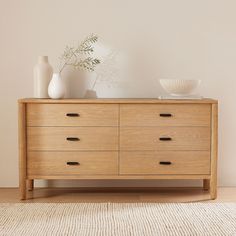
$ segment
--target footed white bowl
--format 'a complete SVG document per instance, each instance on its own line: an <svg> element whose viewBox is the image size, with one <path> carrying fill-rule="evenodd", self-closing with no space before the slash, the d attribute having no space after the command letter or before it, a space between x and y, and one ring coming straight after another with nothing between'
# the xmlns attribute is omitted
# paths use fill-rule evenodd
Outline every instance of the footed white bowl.
<svg viewBox="0 0 236 236"><path fill-rule="evenodd" d="M171 95L176 96L181 96L192 95L199 85L200 85L201 81L202 80L192 80L174 79L160 79L160 83L164 90Z"/></svg>

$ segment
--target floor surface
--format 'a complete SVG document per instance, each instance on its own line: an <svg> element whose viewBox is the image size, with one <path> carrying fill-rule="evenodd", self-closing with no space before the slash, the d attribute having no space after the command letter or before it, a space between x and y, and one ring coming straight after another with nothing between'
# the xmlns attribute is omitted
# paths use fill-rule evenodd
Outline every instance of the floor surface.
<svg viewBox="0 0 236 236"><path fill-rule="evenodd" d="M13 202L82 202L163 202L231 202L236 202L236 188L228 187L222 187L218 189L218 196L216 200L210 200L210 196L208 191L205 191L201 188L139 188L141 189L133 188L78 188L68 188L64 189L58 188L37 188L33 191L28 191L28 199L23 201L19 200L19 190L16 188L0 188L0 202L8 203Z"/></svg>

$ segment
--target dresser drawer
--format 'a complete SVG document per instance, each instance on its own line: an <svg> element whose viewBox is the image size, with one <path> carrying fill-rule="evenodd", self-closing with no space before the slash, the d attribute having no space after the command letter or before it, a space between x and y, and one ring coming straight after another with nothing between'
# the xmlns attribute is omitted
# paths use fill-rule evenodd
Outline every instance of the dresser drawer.
<svg viewBox="0 0 236 236"><path fill-rule="evenodd" d="M50 150L54 151L65 150L118 150L118 127L27 127L27 146L28 150L43 150L45 151Z"/></svg>
<svg viewBox="0 0 236 236"><path fill-rule="evenodd" d="M180 174L184 175L193 174L210 174L210 152L200 151L166 151L162 152L120 152L120 174L125 175L157 175Z"/></svg>
<svg viewBox="0 0 236 236"><path fill-rule="evenodd" d="M27 168L29 176L51 176L74 175L118 175L118 152L28 152L28 159Z"/></svg>
<svg viewBox="0 0 236 236"><path fill-rule="evenodd" d="M118 126L118 104L27 104L27 126Z"/></svg>
<svg viewBox="0 0 236 236"><path fill-rule="evenodd" d="M120 127L120 149L123 150L210 150L210 128L206 127Z"/></svg>
<svg viewBox="0 0 236 236"><path fill-rule="evenodd" d="M211 104L124 104L120 106L120 125L123 126L210 126L211 108Z"/></svg>

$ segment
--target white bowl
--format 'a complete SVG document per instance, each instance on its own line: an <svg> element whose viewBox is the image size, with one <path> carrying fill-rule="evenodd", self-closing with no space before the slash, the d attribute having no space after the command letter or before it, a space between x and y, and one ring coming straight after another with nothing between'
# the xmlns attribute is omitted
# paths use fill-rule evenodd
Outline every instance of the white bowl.
<svg viewBox="0 0 236 236"><path fill-rule="evenodd" d="M200 85L201 81L202 80L192 80L174 79L160 79L160 83L166 92L174 96L181 96L192 95L199 85Z"/></svg>

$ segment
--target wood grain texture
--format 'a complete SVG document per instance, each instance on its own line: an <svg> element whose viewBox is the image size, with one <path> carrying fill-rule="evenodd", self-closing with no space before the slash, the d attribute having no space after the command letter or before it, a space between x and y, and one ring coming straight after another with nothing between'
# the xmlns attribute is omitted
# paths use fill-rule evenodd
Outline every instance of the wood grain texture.
<svg viewBox="0 0 236 236"><path fill-rule="evenodd" d="M147 202L153 203L154 202L162 203L183 202L187 203L192 202L209 202L213 203L218 202L236 202L236 187L218 187L218 196L216 200L212 201L209 196L208 192L204 191L198 187L143 187L105 187L98 186L96 187L58 188L54 187L44 188L37 188L37 191L30 192L28 193L29 197L25 202L31 203L44 202L60 203L69 202L67 203L76 202L91 202L89 203L98 202L122 202L127 203L138 202L142 203ZM18 192L19 192L17 188L0 188L0 203L11 203L22 202L19 198Z"/></svg>
<svg viewBox="0 0 236 236"><path fill-rule="evenodd" d="M27 104L27 126L118 126L118 104ZM78 116L67 116L68 113L78 114Z"/></svg>
<svg viewBox="0 0 236 236"><path fill-rule="evenodd" d="M91 179L132 180L144 179L148 180L161 179L198 179L204 180L204 190L210 188L211 199L216 199L217 187L217 101L212 99L192 100L129 99L64 99L60 100L44 99L20 99L19 104L19 147L20 169L20 187L21 199L26 199L26 180L28 180L28 190L33 189L33 179ZM78 166L67 166L67 161L75 161L82 164ZM159 166L159 161L170 161L172 166ZM172 117L160 117L160 113L170 113ZM67 117L66 113L76 113L80 116ZM172 138L168 141L162 141L158 138ZM79 140L67 140L67 138L76 138Z"/></svg>
<svg viewBox="0 0 236 236"><path fill-rule="evenodd" d="M28 150L49 151L59 151L85 150L91 151L96 150L118 150L118 127L28 127L27 131L28 141ZM78 141L68 141L67 139L68 137L77 138L81 139Z"/></svg>
<svg viewBox="0 0 236 236"><path fill-rule="evenodd" d="M82 203L87 202L91 203L98 202L102 203L107 202L137 203L138 202L142 203L146 202L151 203L176 203L203 202L201 203L209 202L213 203L218 202L236 202L236 187L218 187L218 196L216 200L211 200L207 191L202 191L202 189L198 187L150 187L141 185L143 186L137 187L99 187L101 186L93 187L80 187L70 188L72 187L62 188L53 187L45 188L39 188L35 191L28 193L29 197L25 202L30 203L46 202L47 203L65 203L78 202ZM0 188L0 203L13 203L20 202L17 188Z"/></svg>
<svg viewBox="0 0 236 236"><path fill-rule="evenodd" d="M177 174L179 175L85 175L58 175L55 176L51 175L45 176L38 175L28 175L29 178L36 179L53 179L58 180L71 179L75 179L94 180L143 180L156 180L160 179L167 180L172 179L185 180L189 180L200 179L198 180L206 179L210 179L210 175L183 175Z"/></svg>
<svg viewBox="0 0 236 236"><path fill-rule="evenodd" d="M107 98L87 99L42 99L27 98L23 99L19 99L18 102L21 103L27 103L54 104L135 104L133 103L140 104L213 104L217 103L217 100L211 99L210 98L198 99L190 100L192 99L184 100L179 99L173 100L174 99L169 100L153 98Z"/></svg>
<svg viewBox="0 0 236 236"><path fill-rule="evenodd" d="M212 199L216 199L217 197L217 168L218 150L218 104L213 104L212 107L212 121L211 140L211 170L210 189L210 194Z"/></svg>
<svg viewBox="0 0 236 236"><path fill-rule="evenodd" d="M26 177L27 179L26 172L26 163L27 159L26 148L27 143L26 138L26 105L22 103L21 102L18 106L18 134L19 154L19 181L20 197L22 200L26 199Z"/></svg>
<svg viewBox="0 0 236 236"><path fill-rule="evenodd" d="M42 176L51 176L59 175L57 176L78 175L118 175L118 152L28 152L28 161L27 168L29 176L33 175ZM80 165L67 165L67 162L78 162Z"/></svg>
<svg viewBox="0 0 236 236"><path fill-rule="evenodd" d="M127 175L127 174L138 175L143 175L147 174L151 175L160 174L170 175L179 174L210 174L210 152L200 151L190 152L192 151L175 151L153 152L147 152L141 151L143 152L120 152L120 174ZM160 162L170 162L170 165L161 165Z"/></svg>
<svg viewBox="0 0 236 236"><path fill-rule="evenodd" d="M123 150L137 151L138 150L201 150L210 151L210 127L120 127L120 149ZM162 141L158 139L162 137L168 137L172 139L169 141Z"/></svg>
<svg viewBox="0 0 236 236"><path fill-rule="evenodd" d="M155 104L157 105L149 104L125 104L127 105L122 104L120 107L120 126L210 126L211 120L211 105L207 104ZM172 115L168 117L163 117L159 115L166 114Z"/></svg>

